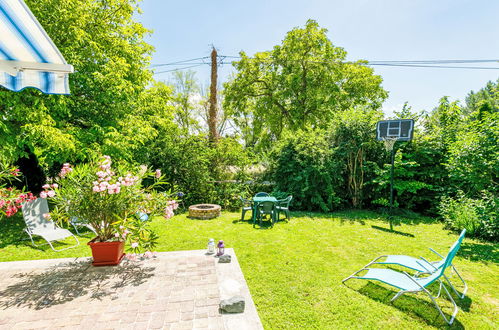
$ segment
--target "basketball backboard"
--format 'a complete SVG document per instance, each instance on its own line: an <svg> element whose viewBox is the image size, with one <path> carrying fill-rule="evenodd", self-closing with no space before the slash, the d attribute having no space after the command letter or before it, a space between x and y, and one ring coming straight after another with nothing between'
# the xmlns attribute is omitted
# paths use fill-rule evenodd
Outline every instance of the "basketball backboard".
<svg viewBox="0 0 499 330"><path fill-rule="evenodd" d="M400 119L398 120L387 120L379 121L376 128L377 132L377 140L383 141L386 138L392 139L396 139L398 141L408 141L412 140L413 136L414 126L414 119Z"/></svg>

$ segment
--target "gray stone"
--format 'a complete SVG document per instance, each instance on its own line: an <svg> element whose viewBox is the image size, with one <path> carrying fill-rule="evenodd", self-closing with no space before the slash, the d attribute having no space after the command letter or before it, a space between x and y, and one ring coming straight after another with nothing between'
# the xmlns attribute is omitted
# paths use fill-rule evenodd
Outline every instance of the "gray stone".
<svg viewBox="0 0 499 330"><path fill-rule="evenodd" d="M223 300L220 303L220 308L223 312L230 313L240 313L244 312L245 306L245 301L243 297L241 296L235 296L229 299Z"/></svg>
<svg viewBox="0 0 499 330"><path fill-rule="evenodd" d="M231 261L231 256L226 254L225 254L219 257L219 263L230 263Z"/></svg>

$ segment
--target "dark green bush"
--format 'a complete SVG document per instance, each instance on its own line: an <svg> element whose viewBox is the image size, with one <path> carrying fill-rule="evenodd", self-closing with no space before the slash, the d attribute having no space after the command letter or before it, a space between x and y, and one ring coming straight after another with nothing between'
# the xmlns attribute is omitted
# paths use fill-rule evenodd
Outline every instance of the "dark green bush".
<svg viewBox="0 0 499 330"><path fill-rule="evenodd" d="M343 186L343 167L341 163L332 158L333 152L330 141L324 131L320 130L295 131L293 135L289 135L281 142L277 146L271 155L271 176L275 184L275 192L285 192L294 196L292 208L300 210L318 210L326 212L338 208L342 201L338 193L339 187Z"/></svg>

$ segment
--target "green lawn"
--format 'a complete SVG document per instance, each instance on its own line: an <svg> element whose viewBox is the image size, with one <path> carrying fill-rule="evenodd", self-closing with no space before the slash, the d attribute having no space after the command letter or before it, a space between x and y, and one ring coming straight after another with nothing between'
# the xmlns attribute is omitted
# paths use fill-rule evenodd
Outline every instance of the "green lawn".
<svg viewBox="0 0 499 330"><path fill-rule="evenodd" d="M444 229L442 224L427 218L403 219L403 224L395 228L400 233L390 233L383 230L387 225L378 214L364 211L353 211L331 214L297 214L288 222L280 222L273 228L256 229L247 222L239 221L240 213L225 213L218 219L204 221L187 219L184 214L167 221L158 217L153 224L161 239L156 251L204 249L209 238L222 239L235 250L259 313L265 328L315 328L319 329L372 328L399 328L411 329L445 327L445 323L423 294L402 296L393 305L389 302L395 291L378 283L352 280L347 283L348 287L341 284L341 280L377 256L386 253L419 256L432 259L433 255L426 247L432 247L442 253L446 253L451 244L457 239L457 235ZM460 310L454 323L453 328L488 329L499 328L499 266L498 245L465 239L454 263L468 282L469 289L467 297L459 302ZM16 241L22 231L22 221L10 222L7 218L0 227L0 261L83 256L90 256L90 249L84 244L90 239L90 234L81 239L82 243L80 247L58 253L32 248L27 241ZM450 314L450 302L438 299L447 307L443 310Z"/></svg>

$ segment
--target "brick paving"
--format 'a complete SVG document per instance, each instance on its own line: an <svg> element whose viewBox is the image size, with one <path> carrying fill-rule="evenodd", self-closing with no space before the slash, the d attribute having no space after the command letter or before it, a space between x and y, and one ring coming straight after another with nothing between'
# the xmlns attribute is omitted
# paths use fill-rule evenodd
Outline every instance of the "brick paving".
<svg viewBox="0 0 499 330"><path fill-rule="evenodd" d="M263 329L238 264L232 249L228 249L233 256L232 264L220 264L211 256L205 256L202 251L191 251L160 253L157 258L134 262L127 261L113 267L92 267L89 258L0 263L0 329L178 329ZM226 280L239 282L234 287L240 292L232 292L246 296L247 307L244 313L237 315L220 314L218 305L221 299L229 298L221 287ZM233 274L234 279L227 279L225 274Z"/></svg>

